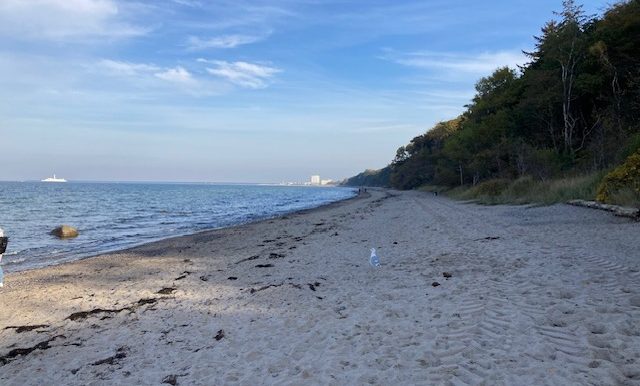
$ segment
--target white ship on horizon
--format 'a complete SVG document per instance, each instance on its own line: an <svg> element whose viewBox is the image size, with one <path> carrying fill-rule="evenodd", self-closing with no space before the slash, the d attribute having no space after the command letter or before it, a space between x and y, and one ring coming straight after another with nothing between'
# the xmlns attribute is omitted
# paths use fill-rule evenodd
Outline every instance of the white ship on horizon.
<svg viewBox="0 0 640 386"><path fill-rule="evenodd" d="M57 183L67 182L67 180L62 178L57 178L55 174L54 173L53 177L49 177L45 179L41 180L41 182L59 182Z"/></svg>

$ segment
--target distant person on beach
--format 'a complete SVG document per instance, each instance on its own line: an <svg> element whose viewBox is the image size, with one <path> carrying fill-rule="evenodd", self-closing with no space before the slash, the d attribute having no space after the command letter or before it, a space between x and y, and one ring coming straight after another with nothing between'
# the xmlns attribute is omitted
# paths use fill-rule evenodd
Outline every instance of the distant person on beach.
<svg viewBox="0 0 640 386"><path fill-rule="evenodd" d="M3 287L3 270L1 265L2 257L2 256L6 249L8 238L4 237L4 233L2 229L0 227L0 287Z"/></svg>

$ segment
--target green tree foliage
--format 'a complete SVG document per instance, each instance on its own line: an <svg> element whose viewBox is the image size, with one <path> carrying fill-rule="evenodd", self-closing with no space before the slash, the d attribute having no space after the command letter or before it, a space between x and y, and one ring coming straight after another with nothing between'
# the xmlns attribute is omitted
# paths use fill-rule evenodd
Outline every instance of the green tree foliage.
<svg viewBox="0 0 640 386"><path fill-rule="evenodd" d="M424 184L445 185L475 185L481 182L496 179L510 179L527 176L540 180L608 168L619 163L638 147L640 140L640 0L627 0L612 5L599 17L590 17L572 0L565 0L555 19L543 25L534 50L526 53L530 62L519 69L501 68L477 82L475 96L463 114L454 120L443 122L399 148L387 171L389 185L402 189L411 189Z"/></svg>
<svg viewBox="0 0 640 386"><path fill-rule="evenodd" d="M395 158L390 166L390 184L396 188L405 189L409 189L420 185L427 181L435 181L444 177L440 174L444 170L446 175L448 168L440 163L442 156L443 148L448 139L458 131L462 117L460 117L449 121L438 123L433 129L422 135L413 138L409 144L398 149Z"/></svg>
<svg viewBox="0 0 640 386"><path fill-rule="evenodd" d="M384 168L377 170L372 170L370 169L363 172L342 182L342 185L349 186L367 186L390 187L390 167L388 166Z"/></svg>

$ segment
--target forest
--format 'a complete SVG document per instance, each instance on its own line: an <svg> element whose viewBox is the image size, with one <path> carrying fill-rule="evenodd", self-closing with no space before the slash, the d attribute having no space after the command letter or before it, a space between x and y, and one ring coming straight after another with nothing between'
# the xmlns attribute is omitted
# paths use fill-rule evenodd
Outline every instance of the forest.
<svg viewBox="0 0 640 386"><path fill-rule="evenodd" d="M346 181L347 185L388 186L399 189L431 188L446 189L463 186L467 196L479 195L498 196L508 189L517 196L536 189L548 190L552 181L564 181L563 185L588 184L585 192L573 195L598 197L601 201L615 201L624 195L627 201L639 202L640 192L640 54L640 0L623 1L609 6L599 17L586 15L582 7L571 0L566 0L554 19L543 25L532 52L525 52L529 62L518 68L499 68L476 83L474 97L461 115L445 122L441 122L398 149L390 165L378 171L368 170Z"/></svg>

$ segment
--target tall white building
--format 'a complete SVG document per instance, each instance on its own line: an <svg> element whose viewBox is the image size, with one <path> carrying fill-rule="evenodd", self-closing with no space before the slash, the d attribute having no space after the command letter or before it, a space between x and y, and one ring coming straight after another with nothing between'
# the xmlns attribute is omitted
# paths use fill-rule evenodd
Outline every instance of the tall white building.
<svg viewBox="0 0 640 386"><path fill-rule="evenodd" d="M319 185L321 184L321 180L319 175L312 175L311 178L311 184L314 185Z"/></svg>

